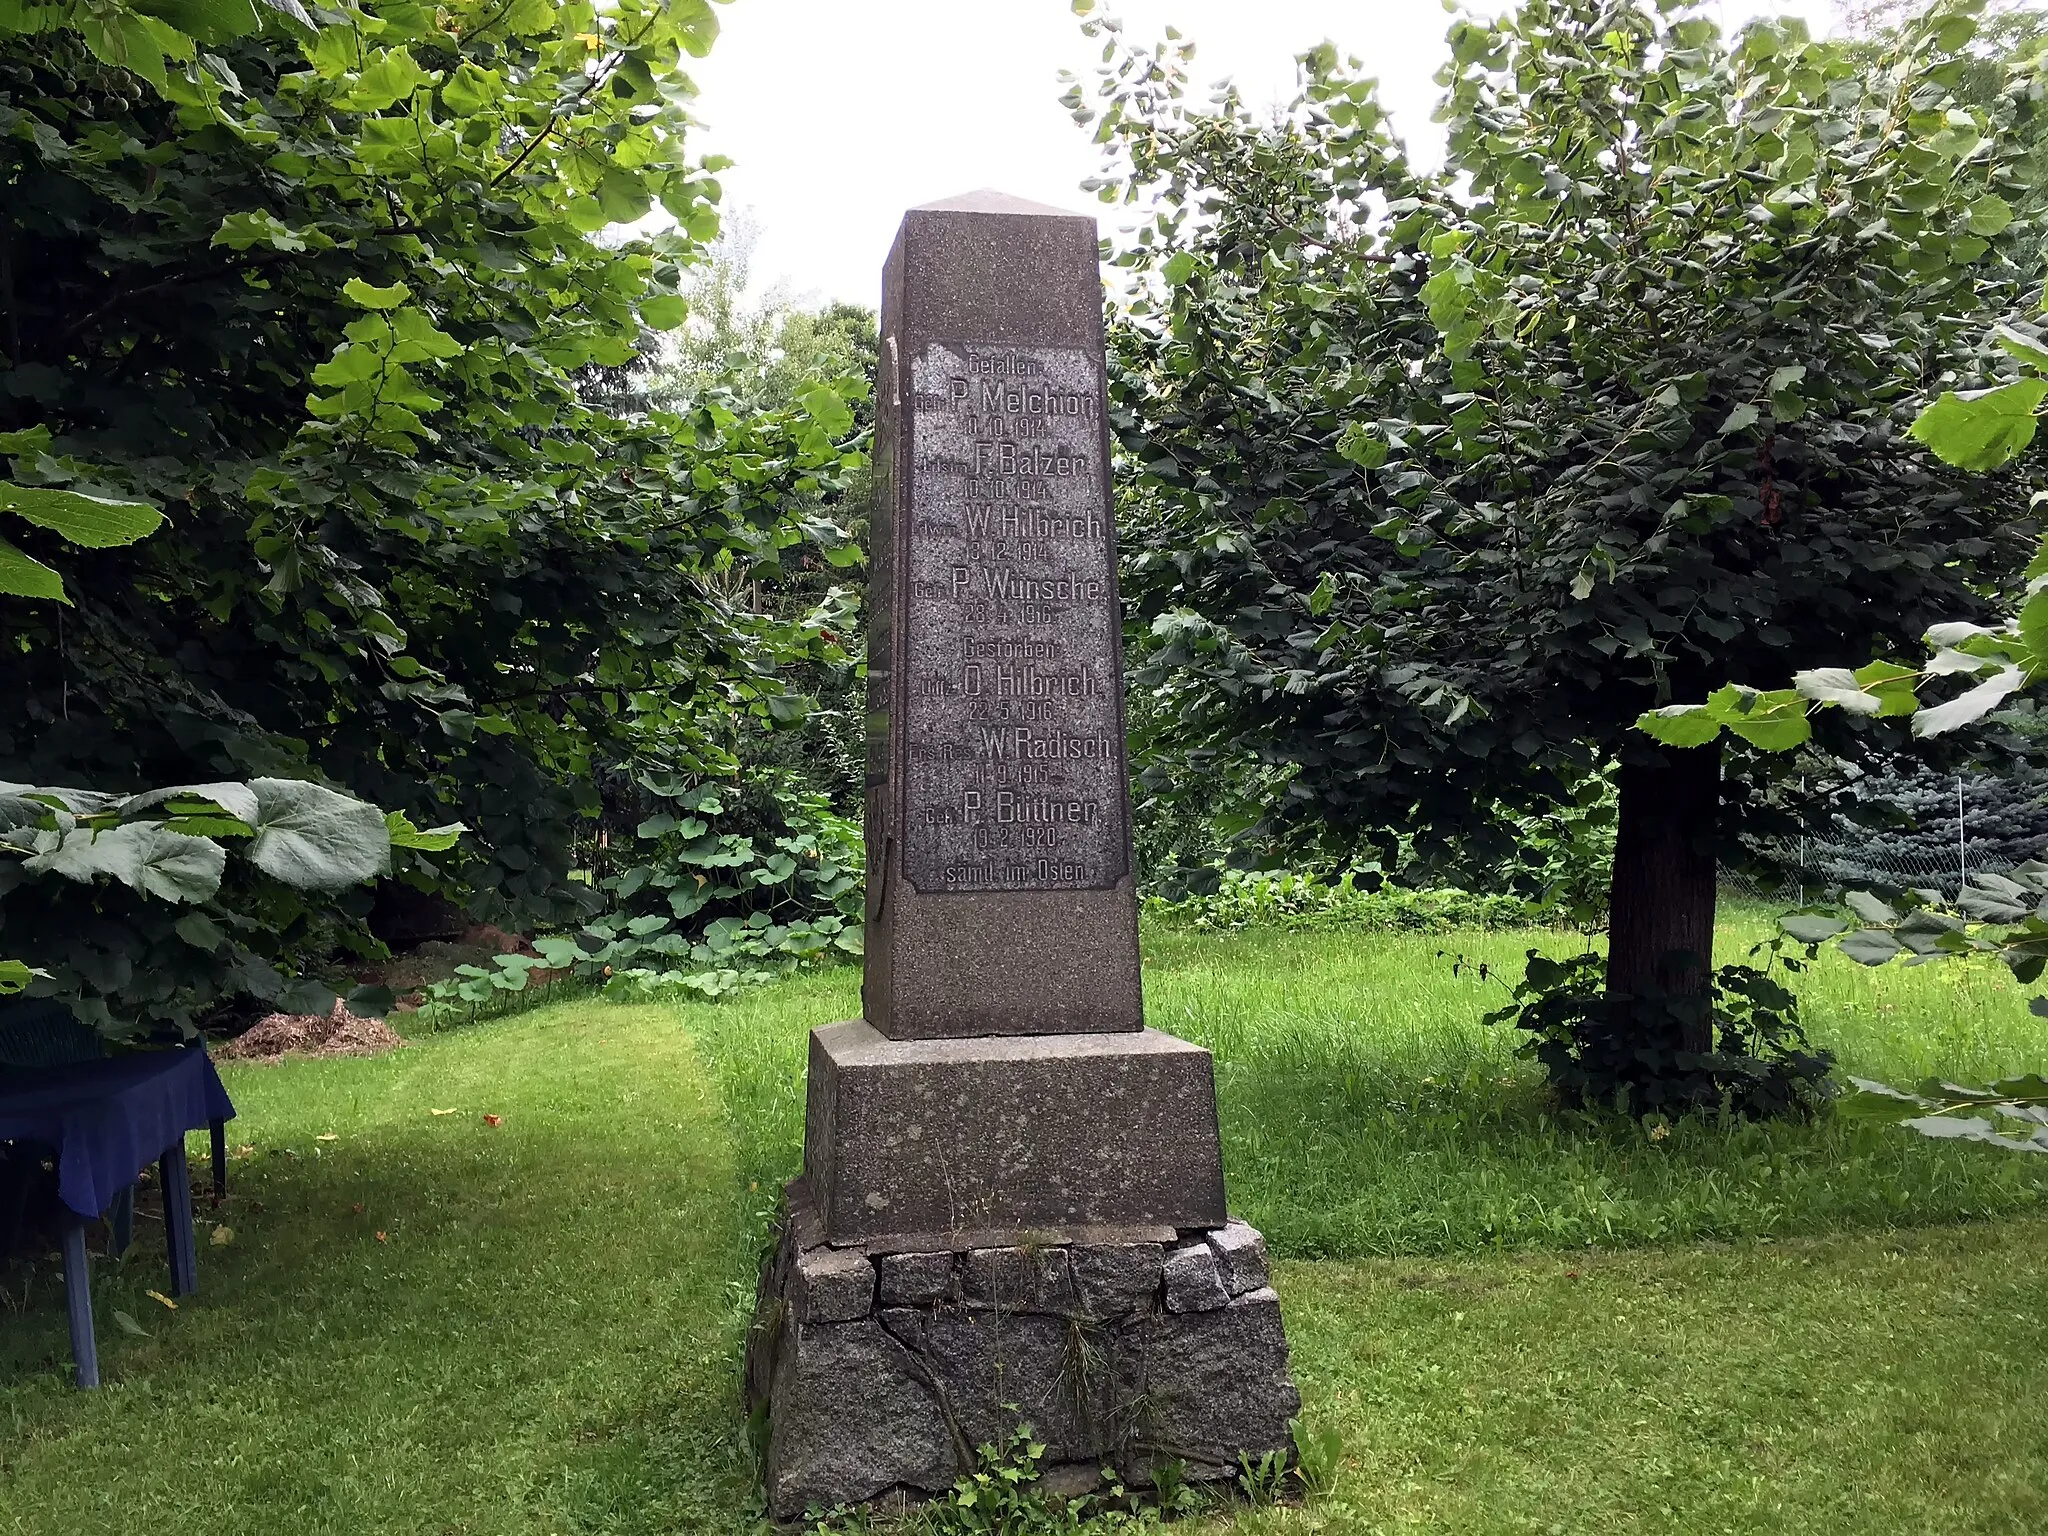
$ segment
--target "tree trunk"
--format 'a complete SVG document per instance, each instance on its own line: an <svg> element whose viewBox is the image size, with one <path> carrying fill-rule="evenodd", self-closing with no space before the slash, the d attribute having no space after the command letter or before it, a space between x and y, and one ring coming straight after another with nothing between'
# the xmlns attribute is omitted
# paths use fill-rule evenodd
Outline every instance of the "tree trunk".
<svg viewBox="0 0 2048 1536"><path fill-rule="evenodd" d="M1720 795L1720 749L1718 743L1684 750L1665 749L1662 766L1622 766L1619 776L1619 821L1611 888L1607 988L1610 996L1699 996L1706 992L1711 974L1716 891L1716 825ZM1687 1049L1708 1050L1710 1038L1686 1041Z"/></svg>

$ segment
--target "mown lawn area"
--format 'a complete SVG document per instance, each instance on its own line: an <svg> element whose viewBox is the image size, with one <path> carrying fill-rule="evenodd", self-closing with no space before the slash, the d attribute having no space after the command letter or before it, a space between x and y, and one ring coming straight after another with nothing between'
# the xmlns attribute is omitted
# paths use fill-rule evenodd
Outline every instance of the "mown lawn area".
<svg viewBox="0 0 2048 1536"><path fill-rule="evenodd" d="M1678 1126L1667 1136L1555 1114L1509 1039L1476 1023L1501 994L1436 952L1507 962L1570 935L1148 934L1151 1020L1216 1049L1233 1205L1272 1238L1308 1418L1341 1426L1348 1451L1337 1492L1300 1510L1232 1510L1199 1527L1466 1532L2014 1531L2048 1519L2048 1443L2035 1394L2048 1353L2048 1162L1866 1125ZM171 1312L145 1294L163 1285L158 1229L95 1275L107 1388L89 1395L64 1386L61 1287L49 1262L11 1272L0 1312L0 1532L652 1533L755 1530L751 1457L734 1385L757 1251L800 1146L803 1031L857 1010L857 970L792 980L725 1004L629 1008L582 1000L420 1040L389 1057L227 1069L239 1108L228 1243L201 1245L201 1292ZM1959 966L1866 972L1827 958L1801 984L1814 1036L1867 1075L1982 1074L2048 1062L2048 1033L2001 972ZM1739 914L1721 940L1725 956L1763 932Z"/></svg>

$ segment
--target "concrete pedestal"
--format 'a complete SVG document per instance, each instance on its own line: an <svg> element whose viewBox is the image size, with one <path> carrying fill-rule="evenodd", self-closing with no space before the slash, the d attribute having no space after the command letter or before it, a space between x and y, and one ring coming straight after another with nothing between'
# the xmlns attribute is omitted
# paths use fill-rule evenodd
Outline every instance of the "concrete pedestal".
<svg viewBox="0 0 2048 1536"><path fill-rule="evenodd" d="M954 1249L1025 1242L1163 1240L1177 1230L1221 1226L1226 1219L1212 1061L1207 1050L1156 1031L926 1040L889 1040L861 1020L814 1029L809 1056L805 1167L809 1189L829 1241L874 1251Z"/></svg>

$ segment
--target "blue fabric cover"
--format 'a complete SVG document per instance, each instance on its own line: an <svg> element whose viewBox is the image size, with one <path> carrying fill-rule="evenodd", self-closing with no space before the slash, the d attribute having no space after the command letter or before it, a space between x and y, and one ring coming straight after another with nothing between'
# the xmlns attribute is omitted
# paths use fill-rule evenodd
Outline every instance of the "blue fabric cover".
<svg viewBox="0 0 2048 1536"><path fill-rule="evenodd" d="M71 1210L88 1219L99 1216L137 1175L186 1133L235 1116L235 1111L208 1056L201 1048L141 1052L56 1067L10 1071L0 1078L0 1140L31 1140L57 1148L60 1198Z"/></svg>

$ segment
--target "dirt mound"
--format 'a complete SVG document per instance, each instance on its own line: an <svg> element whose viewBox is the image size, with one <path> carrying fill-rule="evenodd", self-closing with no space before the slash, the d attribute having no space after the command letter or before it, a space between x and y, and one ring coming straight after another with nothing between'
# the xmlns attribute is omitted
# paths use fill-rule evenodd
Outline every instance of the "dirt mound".
<svg viewBox="0 0 2048 1536"><path fill-rule="evenodd" d="M362 983L389 986L400 995L400 1010L418 1005L418 993L428 985L452 977L460 965L488 965L494 956L513 953L536 954L526 939L488 924L469 927L457 941L431 940L382 964L353 972Z"/></svg>
<svg viewBox="0 0 2048 1536"><path fill-rule="evenodd" d="M215 1058L230 1060L276 1060L288 1054L322 1057L375 1055L405 1045L405 1040L382 1021L356 1016L339 1001L328 1016L273 1014L264 1017L246 1032L212 1049Z"/></svg>

